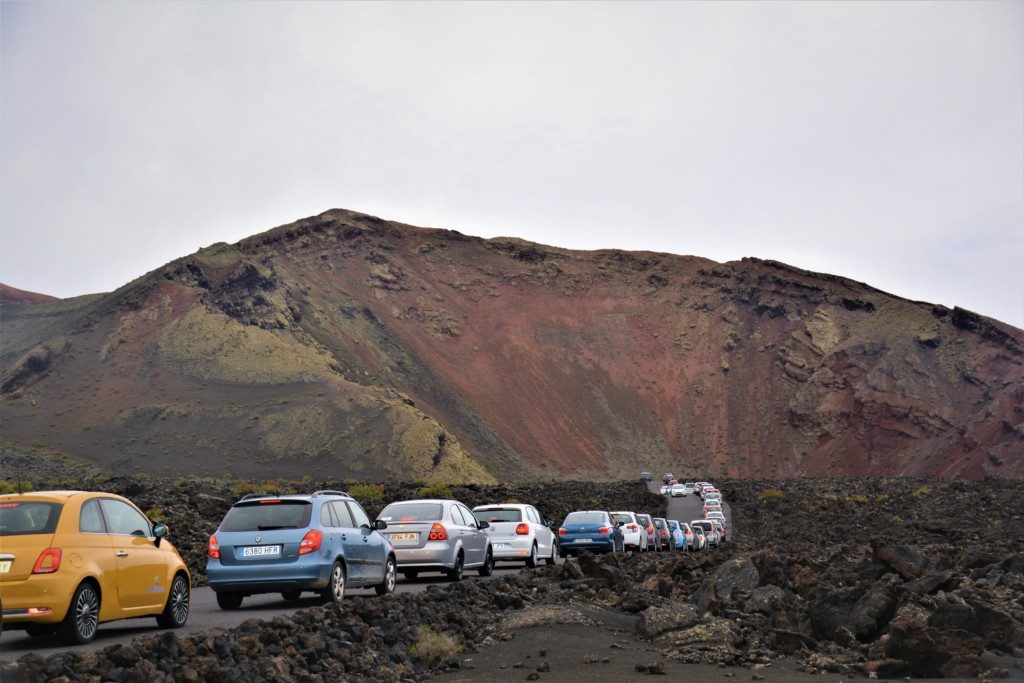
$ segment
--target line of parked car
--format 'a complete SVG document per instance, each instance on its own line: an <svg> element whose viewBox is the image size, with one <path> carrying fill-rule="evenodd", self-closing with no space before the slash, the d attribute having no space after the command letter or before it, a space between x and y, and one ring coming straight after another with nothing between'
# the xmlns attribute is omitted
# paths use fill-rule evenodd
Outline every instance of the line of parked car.
<svg viewBox="0 0 1024 683"><path fill-rule="evenodd" d="M381 596L395 591L398 573L410 580L424 573L440 573L452 581L461 580L468 569L489 576L497 562L520 561L530 568L587 550L594 552L700 550L717 547L724 541L724 515L719 522L707 506L704 519L682 522L629 511L575 511L556 526L530 504L489 504L471 508L454 499L428 499L391 502L373 521L353 497L342 491L322 490L305 495L248 494L233 504L208 542L206 574L221 609L238 609L247 596L278 592L286 600L297 600L305 593L316 593L326 602L340 603L349 588L371 587ZM63 491L0 495L0 628L24 629L32 636L60 635L69 643L89 643L101 622L144 616L155 616L160 626L172 628L186 624L191 600L191 577L179 553L166 538L168 527L151 522L130 500L113 494ZM708 506L722 499L708 484L702 493Z"/></svg>

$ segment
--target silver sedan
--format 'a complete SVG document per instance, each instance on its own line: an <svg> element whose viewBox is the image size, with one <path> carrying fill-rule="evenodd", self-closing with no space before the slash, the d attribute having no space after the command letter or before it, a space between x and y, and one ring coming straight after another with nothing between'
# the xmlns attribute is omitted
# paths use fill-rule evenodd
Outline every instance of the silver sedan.
<svg viewBox="0 0 1024 683"><path fill-rule="evenodd" d="M416 578L420 572L444 572L452 582L461 580L465 569L477 569L481 576L491 575L494 565L494 555L486 530L490 525L486 522L477 520L469 509L459 501L439 499L426 499L391 503L377 517L388 524L385 534L393 547L399 571L407 578Z"/></svg>

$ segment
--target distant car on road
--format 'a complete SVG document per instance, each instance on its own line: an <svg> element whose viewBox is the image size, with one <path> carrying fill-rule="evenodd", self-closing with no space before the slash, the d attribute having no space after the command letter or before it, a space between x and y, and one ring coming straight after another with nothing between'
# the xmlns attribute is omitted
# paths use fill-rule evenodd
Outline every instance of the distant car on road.
<svg viewBox="0 0 1024 683"><path fill-rule="evenodd" d="M652 473L648 472L640 472L640 481L648 483L653 481L653 477Z"/></svg>
<svg viewBox="0 0 1024 683"><path fill-rule="evenodd" d="M646 533L647 539L647 545L646 549L654 551L658 550L658 545L656 541L656 530L651 516L646 514L638 513L637 515L637 519Z"/></svg>
<svg viewBox="0 0 1024 683"><path fill-rule="evenodd" d="M663 484L669 484L669 483L674 477L674 475L670 473L665 473L663 476L662 480Z"/></svg>
<svg viewBox="0 0 1024 683"><path fill-rule="evenodd" d="M677 484L670 487L669 494L673 497L684 497L688 495L688 493L684 485Z"/></svg>
<svg viewBox="0 0 1024 683"><path fill-rule="evenodd" d="M688 550L689 541L688 537L678 521L669 519L671 520L667 520L670 534L672 539L673 549L678 550Z"/></svg>
<svg viewBox="0 0 1024 683"><path fill-rule="evenodd" d="M672 550L672 540L667 520L664 518L654 518L653 521L656 530L657 546L660 550Z"/></svg>
<svg viewBox="0 0 1024 683"><path fill-rule="evenodd" d="M670 485L666 484L660 487L660 493L663 495L670 495L672 487Z"/></svg>
<svg viewBox="0 0 1024 683"><path fill-rule="evenodd" d="M406 578L414 579L422 572L443 572L452 582L461 580L466 569L477 569L480 576L490 576L494 565L494 552L487 530L490 525L485 521L478 521L468 507L458 501L449 499L421 499L393 503L381 510L378 520L387 523L389 540L393 546L399 569Z"/></svg>
<svg viewBox="0 0 1024 683"><path fill-rule="evenodd" d="M724 513L720 511L709 511L705 516L706 519L716 520L722 529L723 535L727 533L727 529L728 525Z"/></svg>
<svg viewBox="0 0 1024 683"><path fill-rule="evenodd" d="M604 511L576 511L568 514L559 529L559 555L564 558L569 555L574 555L584 550L595 552L612 552L614 548L612 537L613 522L608 512Z"/></svg>
<svg viewBox="0 0 1024 683"><path fill-rule="evenodd" d="M472 511L477 522L486 522L490 525L485 531L489 537L493 555L495 561L525 561L527 567L536 568L542 558L549 564L554 564L557 552L557 536L545 523L539 512L534 506L523 504L478 505Z"/></svg>
<svg viewBox="0 0 1024 683"><path fill-rule="evenodd" d="M707 540L703 528L700 526L690 526L693 534L693 539L691 549L695 552L705 550L707 547Z"/></svg>
<svg viewBox="0 0 1024 683"><path fill-rule="evenodd" d="M706 519L709 512L716 511L721 512L722 508L720 504L716 503L705 503L703 507L703 513Z"/></svg>
<svg viewBox="0 0 1024 683"><path fill-rule="evenodd" d="M696 489L696 484L692 482L684 482L683 485L687 493L687 494L691 494L695 493Z"/></svg>
<svg viewBox="0 0 1024 683"><path fill-rule="evenodd" d="M207 576L221 609L237 609L247 595L278 592L287 600L297 600L303 591L317 592L326 600L341 603L348 587L375 587L379 595L394 592L396 577L396 559L391 544L379 531L389 526L382 522L372 523L358 502L343 492L326 490L304 495L249 494L232 505L208 543Z"/></svg>
<svg viewBox="0 0 1024 683"><path fill-rule="evenodd" d="M155 617L158 625L165 628L182 627L188 619L191 593L189 572L177 551L166 538L167 526L153 523L128 499L109 493L73 491L40 491L0 496L0 600L3 629L24 629L31 638L56 634L68 644L84 644L93 641L100 623L133 617Z"/></svg>
<svg viewBox="0 0 1024 683"><path fill-rule="evenodd" d="M701 528L706 539L708 548L717 548L721 546L722 540L722 536L721 531L715 521L704 519L694 520L690 522L691 528Z"/></svg>
<svg viewBox="0 0 1024 683"><path fill-rule="evenodd" d="M648 548L646 528L641 524L636 513L629 511L614 511L610 513L613 523L620 524L623 535L624 549L639 552L645 552Z"/></svg>

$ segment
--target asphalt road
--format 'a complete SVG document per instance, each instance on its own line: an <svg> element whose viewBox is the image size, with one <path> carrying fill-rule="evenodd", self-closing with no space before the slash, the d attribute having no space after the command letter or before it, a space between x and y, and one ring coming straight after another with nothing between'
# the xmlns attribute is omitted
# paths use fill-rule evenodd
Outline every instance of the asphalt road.
<svg viewBox="0 0 1024 683"><path fill-rule="evenodd" d="M674 519L681 522L688 523L695 519L704 519L703 508L703 500L698 496L692 494L684 497L667 497L667 514L669 519ZM727 521L726 540L733 540L735 531L729 503L723 500L722 509ZM660 495L661 483L652 481L649 485L651 492Z"/></svg>
<svg viewBox="0 0 1024 683"><path fill-rule="evenodd" d="M249 619L269 619L280 614L292 614L299 609L322 605L321 601L310 594L297 601L284 601L278 593L247 597L239 610L226 611L219 608L213 591L207 587L193 588L189 617L186 625L175 632L179 635L218 627L227 628L236 626ZM100 649L115 644L127 644L135 637L148 634L159 634L162 630L156 625L155 618L148 617L101 624L93 641L86 645L68 646L55 637L45 638L30 638L21 630L4 631L0 638L0 659L14 659L30 651L45 656L62 652L86 652ZM396 593L411 593L423 591L431 585L448 583L441 574L428 574L412 581L399 575ZM465 581L484 580L521 571L525 564L521 562L498 563L490 578L477 577L475 570L467 570ZM361 589L351 588L346 592L346 599L364 599L377 597L372 588Z"/></svg>

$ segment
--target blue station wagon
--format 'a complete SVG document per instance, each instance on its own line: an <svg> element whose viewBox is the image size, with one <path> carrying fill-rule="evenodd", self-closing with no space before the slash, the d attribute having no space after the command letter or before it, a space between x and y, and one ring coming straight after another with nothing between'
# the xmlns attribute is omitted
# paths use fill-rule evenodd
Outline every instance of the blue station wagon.
<svg viewBox="0 0 1024 683"><path fill-rule="evenodd" d="M613 552L612 532L613 524L609 513L605 511L577 511L569 514L559 529L559 553L562 558L572 555L584 550L595 552Z"/></svg>
<svg viewBox="0 0 1024 683"><path fill-rule="evenodd" d="M248 494L231 507L208 544L207 576L221 609L237 609L247 595L280 592L285 600L297 600L303 592L317 592L325 601L342 602L347 587L374 587L379 595L393 592L396 584L396 560L390 542L378 532L388 525L382 521L371 522L362 507L347 493L336 491L318 491L310 495Z"/></svg>

